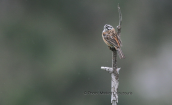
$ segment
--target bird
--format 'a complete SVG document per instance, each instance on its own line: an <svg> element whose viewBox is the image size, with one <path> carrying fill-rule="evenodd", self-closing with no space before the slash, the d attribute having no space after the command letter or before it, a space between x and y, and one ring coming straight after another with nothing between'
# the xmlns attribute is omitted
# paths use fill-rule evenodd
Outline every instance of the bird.
<svg viewBox="0 0 172 105"><path fill-rule="evenodd" d="M110 49L110 50L114 51L111 49L115 48L117 51L120 59L125 58L125 57L121 49L122 43L121 38L120 40L120 35L118 35L114 28L112 28L114 27L108 24L105 24L104 27L102 34L103 42L104 40L105 44L107 44Z"/></svg>

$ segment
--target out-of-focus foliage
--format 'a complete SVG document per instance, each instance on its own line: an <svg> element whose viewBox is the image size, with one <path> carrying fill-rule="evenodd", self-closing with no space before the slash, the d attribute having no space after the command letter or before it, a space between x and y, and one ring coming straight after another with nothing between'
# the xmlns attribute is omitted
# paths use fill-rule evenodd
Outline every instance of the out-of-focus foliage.
<svg viewBox="0 0 172 105"><path fill-rule="evenodd" d="M172 26L172 16L171 12L172 8L172 1L166 0L131 0L129 1L125 0L121 1L117 0L47 0L1 0L0 3L0 85L0 105L69 105L101 105L110 104L110 95L84 95L85 91L97 92L102 91L110 92L110 75L106 72L100 69L101 66L111 66L111 53L102 40L101 33L105 24L112 24L115 28L118 24L118 15L117 6L119 2L123 16L122 30L121 37L123 44L122 49L127 59L118 60L118 66L122 68L120 72L120 81L119 92L132 92L132 95L119 95L119 105L123 105L127 104L131 105L135 104L143 105L147 104L156 105L171 105L172 89L172 68L171 64L172 60L172 38L171 34Z"/></svg>

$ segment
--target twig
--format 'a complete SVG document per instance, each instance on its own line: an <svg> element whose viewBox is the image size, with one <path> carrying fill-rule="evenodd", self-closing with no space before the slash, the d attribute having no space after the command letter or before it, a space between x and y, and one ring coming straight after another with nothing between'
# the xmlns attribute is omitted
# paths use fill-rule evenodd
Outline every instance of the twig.
<svg viewBox="0 0 172 105"><path fill-rule="evenodd" d="M118 8L119 16L119 25L117 27L117 33L120 37L121 30L122 20L122 14L119 6L119 2L118 4Z"/></svg>
<svg viewBox="0 0 172 105"><path fill-rule="evenodd" d="M112 105L117 105L118 101L118 95L117 91L119 84L119 72L120 68L117 68L117 50L115 48L111 48L112 52L112 68L108 67L101 67L101 69L105 69L104 70L109 72L111 75L111 101ZM117 27L117 33L120 37L121 30L122 18L122 14L118 3L119 20L119 25Z"/></svg>

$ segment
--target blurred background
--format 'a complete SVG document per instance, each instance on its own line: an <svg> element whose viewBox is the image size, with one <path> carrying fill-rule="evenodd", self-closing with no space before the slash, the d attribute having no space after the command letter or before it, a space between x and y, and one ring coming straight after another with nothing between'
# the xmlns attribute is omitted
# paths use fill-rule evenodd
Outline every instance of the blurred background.
<svg viewBox="0 0 172 105"><path fill-rule="evenodd" d="M110 74L99 68L102 66L111 66L111 52L102 40L101 32L102 33L104 24L110 24L115 27L118 25L118 11L117 6L119 2L123 16L122 30L121 37L123 44L122 50L126 57L126 59L118 59L117 66L121 67L120 74L120 83L118 91L121 92L132 92L132 95L119 95L119 101L118 105L131 105L136 104L143 105L147 104L156 105L172 105L172 87L172 37L171 33L172 29L172 1L168 0L85 0L0 0L0 105L86 105L110 105L110 95L84 95L85 91L97 92L102 91L110 92L110 83L111 79Z"/></svg>

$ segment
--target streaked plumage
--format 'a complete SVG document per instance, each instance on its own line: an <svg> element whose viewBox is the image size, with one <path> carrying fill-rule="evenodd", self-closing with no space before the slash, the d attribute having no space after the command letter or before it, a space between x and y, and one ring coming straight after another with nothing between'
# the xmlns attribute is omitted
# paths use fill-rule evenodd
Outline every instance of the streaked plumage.
<svg viewBox="0 0 172 105"><path fill-rule="evenodd" d="M114 48L118 51L118 56L119 54L120 59L123 58L125 58L123 53L121 49L122 44L120 43L122 43L119 34L118 36L114 28L110 25L106 24L104 27L104 29L102 33L102 37L104 41L109 47Z"/></svg>

